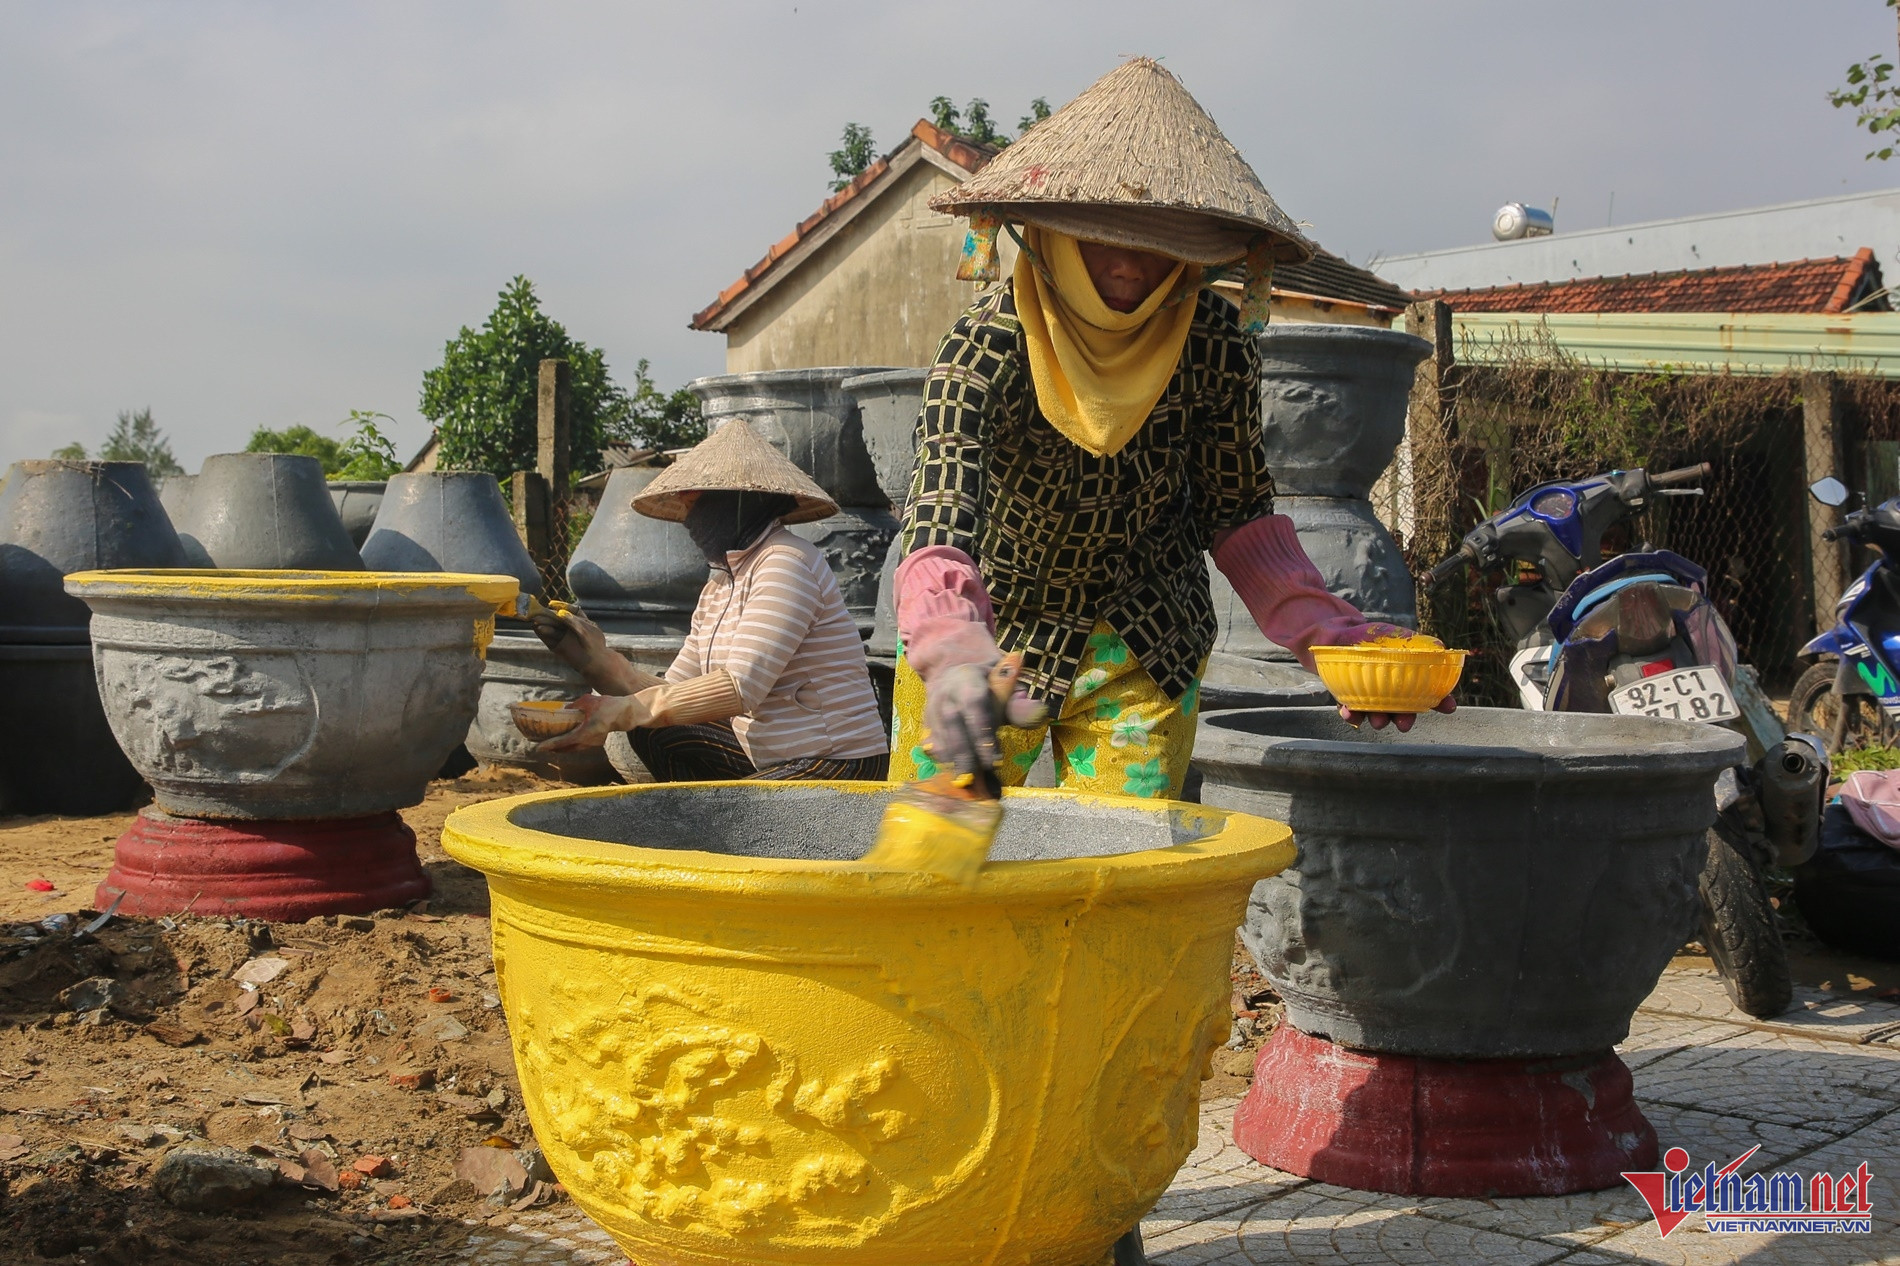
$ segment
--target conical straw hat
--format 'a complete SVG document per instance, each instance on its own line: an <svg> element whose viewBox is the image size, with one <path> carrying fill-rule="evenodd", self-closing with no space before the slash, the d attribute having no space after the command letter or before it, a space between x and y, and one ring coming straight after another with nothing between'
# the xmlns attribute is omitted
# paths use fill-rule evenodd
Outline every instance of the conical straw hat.
<svg viewBox="0 0 1900 1266"><path fill-rule="evenodd" d="M807 522L835 515L839 509L818 484L739 418L724 422L706 438L650 482L632 504L637 512L657 519L680 521L686 516L689 494L705 491L728 490L789 495L797 499L798 507L781 520L787 523Z"/></svg>
<svg viewBox="0 0 1900 1266"><path fill-rule="evenodd" d="M1004 150L966 183L931 200L932 208L955 214L985 212L1001 219L1033 223L1087 239L1155 251L1199 264L1225 264L1241 258L1263 233L1274 259L1281 262L1311 259L1314 249L1273 199L1249 165L1180 82L1152 59L1136 58L1111 72Z"/></svg>

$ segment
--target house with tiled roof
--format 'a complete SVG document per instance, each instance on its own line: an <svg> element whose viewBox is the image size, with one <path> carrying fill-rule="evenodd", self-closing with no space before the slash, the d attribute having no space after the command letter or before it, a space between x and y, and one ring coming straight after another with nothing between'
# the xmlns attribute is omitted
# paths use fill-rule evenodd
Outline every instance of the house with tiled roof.
<svg viewBox="0 0 1900 1266"><path fill-rule="evenodd" d="M1476 289L1425 291L1418 297L1442 300L1457 313L1779 313L1834 314L1893 310L1872 247L1862 247L1854 255L1771 263L1495 286Z"/></svg>
<svg viewBox="0 0 1900 1266"><path fill-rule="evenodd" d="M977 295L978 286L954 279L965 235L965 220L930 210L928 202L980 170L997 150L967 141L920 119L904 142L827 200L691 318L690 328L726 334L728 373L832 365L930 365L940 339ZM1410 300L1404 290L1323 250L1311 262L1279 266L1274 279L1272 320L1389 326ZM1004 273L1013 265L1014 245L1005 234L1001 244ZM1218 284L1236 298L1239 287Z"/></svg>

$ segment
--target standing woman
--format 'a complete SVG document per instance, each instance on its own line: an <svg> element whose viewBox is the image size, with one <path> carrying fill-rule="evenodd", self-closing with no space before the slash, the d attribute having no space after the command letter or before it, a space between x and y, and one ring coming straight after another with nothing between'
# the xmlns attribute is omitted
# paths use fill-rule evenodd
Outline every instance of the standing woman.
<svg viewBox="0 0 1900 1266"><path fill-rule="evenodd" d="M741 421L732 419L656 478L634 502L635 510L652 518L682 522L712 568L680 651L663 679L640 670L608 647L601 630L577 611L537 614L535 632L597 692L574 701L589 719L574 732L540 745L543 751L599 745L612 733L627 732L634 753L656 780L884 780L889 755L860 638L828 564L816 547L783 526L828 517L838 509L815 482Z"/></svg>
<svg viewBox="0 0 1900 1266"><path fill-rule="evenodd" d="M1310 647L1394 634L1328 591L1287 517L1275 514L1261 422L1258 330L1265 322L1273 261L1308 259L1313 249L1196 101L1155 61L1137 58L1112 72L931 205L972 219L961 277L991 280L997 231L1006 225L1021 245L1012 277L981 295L944 338L926 384L895 599L901 646L895 689L894 772L899 779L994 768L1004 784L1019 784L1049 734L1063 787L1151 797L1179 795L1192 751L1199 683L1217 628L1203 557L1210 553L1265 634L1311 666ZM1048 726L1008 727L988 688L987 672L1005 651L1025 654L1021 681L1054 717ZM1245 283L1239 310L1204 285L1214 268L1238 270Z"/></svg>

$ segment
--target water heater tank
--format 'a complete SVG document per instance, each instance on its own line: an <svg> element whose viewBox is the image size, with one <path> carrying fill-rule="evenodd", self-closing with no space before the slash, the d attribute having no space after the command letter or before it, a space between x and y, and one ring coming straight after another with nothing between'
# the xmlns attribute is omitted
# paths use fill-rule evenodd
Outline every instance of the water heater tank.
<svg viewBox="0 0 1900 1266"><path fill-rule="evenodd" d="M1548 235L1554 233L1554 219L1551 213L1516 202L1506 204L1495 213L1492 228L1493 237L1501 242Z"/></svg>

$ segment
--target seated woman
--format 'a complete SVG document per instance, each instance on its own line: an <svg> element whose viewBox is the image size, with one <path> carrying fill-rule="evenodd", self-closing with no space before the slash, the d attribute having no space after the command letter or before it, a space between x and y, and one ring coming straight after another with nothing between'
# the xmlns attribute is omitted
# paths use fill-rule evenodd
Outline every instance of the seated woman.
<svg viewBox="0 0 1900 1266"><path fill-rule="evenodd" d="M598 691L574 702L589 718L574 732L543 743L540 750L557 751L602 744L612 732L628 732L633 751L657 781L755 779L788 780L884 780L889 752L873 694L860 635L820 550L782 526L831 516L838 509L818 485L740 420L731 420L652 481L633 506L648 517L682 522L712 567L683 646L663 679L646 673L609 649L599 628L575 610L534 616L535 632Z"/></svg>

